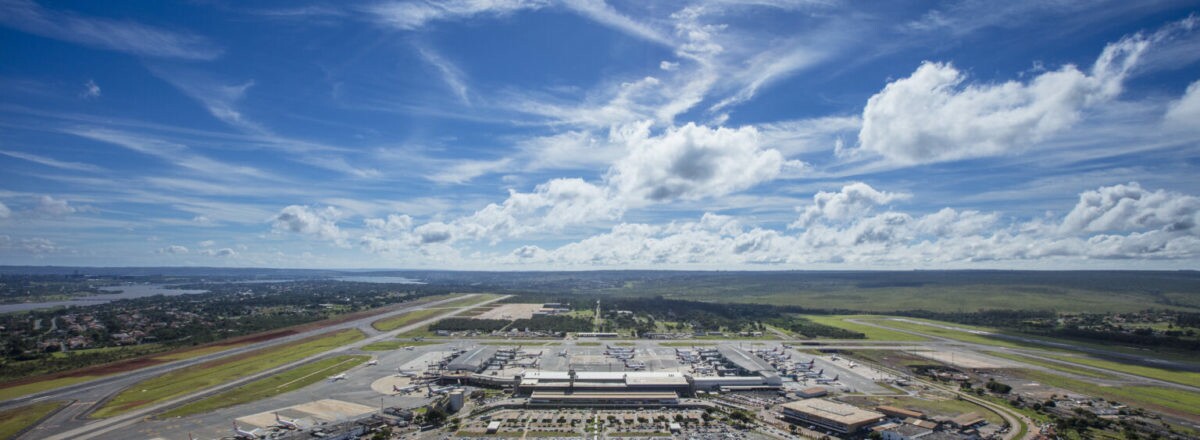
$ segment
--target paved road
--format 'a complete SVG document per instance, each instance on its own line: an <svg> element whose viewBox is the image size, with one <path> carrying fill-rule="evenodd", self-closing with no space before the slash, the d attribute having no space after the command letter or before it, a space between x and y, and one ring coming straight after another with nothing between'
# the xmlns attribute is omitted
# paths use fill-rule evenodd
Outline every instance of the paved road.
<svg viewBox="0 0 1200 440"><path fill-rule="evenodd" d="M459 312L466 307L450 310L445 314L386 333L379 333L366 339L248 377L126 414L101 420L89 420L82 417L94 409L95 404L138 382L179 369L225 357L258 350L303 339L320 334L352 328L371 328L370 324L377 320L421 309L434 308L472 294L401 308L381 314L345 322L276 339L233 348L220 352L119 374L68 387L14 399L5 403L4 407L15 406L32 402L48 400L70 400L75 402L71 406L57 413L23 435L20 439L85 439L137 421L141 417L187 401L218 389L227 389L335 353L357 348L370 343L386 339L429 323L444 316ZM502 297L487 302L499 301Z"/></svg>

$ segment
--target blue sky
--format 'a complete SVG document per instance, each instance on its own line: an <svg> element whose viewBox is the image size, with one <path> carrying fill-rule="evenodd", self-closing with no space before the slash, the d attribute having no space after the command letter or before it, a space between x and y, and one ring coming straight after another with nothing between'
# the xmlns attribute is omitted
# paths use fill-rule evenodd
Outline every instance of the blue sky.
<svg viewBox="0 0 1200 440"><path fill-rule="evenodd" d="M529 269L652 268L745 269L1062 268L1196 269L1200 249L1200 2L1040 1L861 2L784 0L664 2L497 0L318 2L45 2L0 0L0 264L129 266L170 265L368 268Z"/></svg>

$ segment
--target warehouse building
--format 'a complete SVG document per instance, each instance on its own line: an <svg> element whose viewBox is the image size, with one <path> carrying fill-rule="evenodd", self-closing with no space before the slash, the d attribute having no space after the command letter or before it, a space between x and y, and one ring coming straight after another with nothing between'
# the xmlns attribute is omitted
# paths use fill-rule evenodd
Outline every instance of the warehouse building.
<svg viewBox="0 0 1200 440"><path fill-rule="evenodd" d="M855 406L823 399L806 399L783 404L783 416L786 421L803 426L813 425L842 434L849 434L857 432L867 426L880 422L884 418L884 414L859 408Z"/></svg>
<svg viewBox="0 0 1200 440"><path fill-rule="evenodd" d="M479 372L484 370L491 362L497 353L497 349L492 347L481 347L466 352L456 357L447 364L445 368L450 371L471 372Z"/></svg>

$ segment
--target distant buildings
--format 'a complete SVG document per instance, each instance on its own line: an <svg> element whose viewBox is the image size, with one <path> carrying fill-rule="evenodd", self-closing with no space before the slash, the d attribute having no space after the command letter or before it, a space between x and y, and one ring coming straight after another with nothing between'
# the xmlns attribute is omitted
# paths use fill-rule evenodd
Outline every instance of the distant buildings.
<svg viewBox="0 0 1200 440"><path fill-rule="evenodd" d="M843 434L849 434L857 432L865 427L880 422L885 418L884 414L878 412L862 409L855 406L823 399L806 399L783 404L783 417L788 422L805 426L813 425L828 430Z"/></svg>

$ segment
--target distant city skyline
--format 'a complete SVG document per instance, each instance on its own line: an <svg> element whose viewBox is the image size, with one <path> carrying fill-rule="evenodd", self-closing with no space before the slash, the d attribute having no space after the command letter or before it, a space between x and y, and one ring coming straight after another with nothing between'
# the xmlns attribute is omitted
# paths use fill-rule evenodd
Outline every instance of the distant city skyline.
<svg viewBox="0 0 1200 440"><path fill-rule="evenodd" d="M497 0L302 2L45 2L0 0L0 265L498 269L502 270L655 269L1199 269L1200 247L1200 1L990 2L705 1Z"/></svg>

